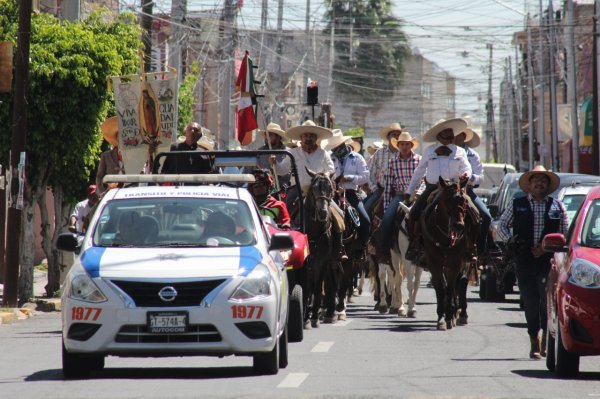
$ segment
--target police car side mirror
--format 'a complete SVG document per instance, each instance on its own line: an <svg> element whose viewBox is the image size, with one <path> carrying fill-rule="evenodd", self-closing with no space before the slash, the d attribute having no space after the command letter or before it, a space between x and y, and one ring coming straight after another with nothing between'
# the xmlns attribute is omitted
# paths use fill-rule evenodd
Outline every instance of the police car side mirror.
<svg viewBox="0 0 600 399"><path fill-rule="evenodd" d="M271 242L269 247L269 251L278 250L288 250L293 249L294 245L294 241L290 234L286 233L274 233L271 237Z"/></svg>
<svg viewBox="0 0 600 399"><path fill-rule="evenodd" d="M57 249L64 251L69 252L79 253L81 242L77 234L71 233L60 233L57 239L56 244Z"/></svg>

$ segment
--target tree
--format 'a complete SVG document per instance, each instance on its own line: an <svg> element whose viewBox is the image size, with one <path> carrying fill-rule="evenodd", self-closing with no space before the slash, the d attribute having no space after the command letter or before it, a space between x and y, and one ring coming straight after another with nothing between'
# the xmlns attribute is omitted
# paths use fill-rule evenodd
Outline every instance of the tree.
<svg viewBox="0 0 600 399"><path fill-rule="evenodd" d="M51 296L59 287L59 254L53 244L57 236L66 226L71 207L78 199L85 198L85 189L91 180L90 176L98 161L102 138L99 127L112 104L112 96L107 86L108 76L136 73L138 69L138 52L141 47L140 30L133 14L109 15L107 10L100 10L83 23L60 20L48 14L33 15L30 54L31 59L28 92L27 180L23 213L23 232L20 258L19 301L27 301L33 294L34 215L35 205L39 205L42 217L42 246L48 259L48 284L45 292ZM17 29L17 2L13 0L0 0L0 40L14 41ZM0 126L11 127L12 99L9 93L0 95ZM6 166L11 143L11 129L4 129L0 135L0 162ZM55 201L55 221L49 221L45 198L48 188L52 189Z"/></svg>
<svg viewBox="0 0 600 399"><path fill-rule="evenodd" d="M408 40L402 29L402 20L391 14L391 0L327 0L328 9L325 16L328 21L327 33L334 27L334 46L336 56L334 62L334 83L335 89L347 103L357 103L376 104L394 95L394 90L401 85L404 71L404 62L410 54Z"/></svg>
<svg viewBox="0 0 600 399"><path fill-rule="evenodd" d="M200 68L197 63L193 63L190 70L186 75L179 87L178 96L178 131L183 133L185 126L193 120L193 111L194 93L200 72Z"/></svg>

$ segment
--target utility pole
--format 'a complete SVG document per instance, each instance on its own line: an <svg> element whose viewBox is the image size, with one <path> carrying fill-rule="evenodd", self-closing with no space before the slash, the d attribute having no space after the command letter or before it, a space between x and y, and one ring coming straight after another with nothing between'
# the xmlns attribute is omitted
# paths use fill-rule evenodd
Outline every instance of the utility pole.
<svg viewBox="0 0 600 399"><path fill-rule="evenodd" d="M538 85L539 89L538 102L538 130L540 135L541 157L541 161L542 165L545 165L545 157L546 153L545 140L545 88L543 46L543 37L542 33L543 21L543 11L542 0L539 0L539 18L538 39L539 53L538 66Z"/></svg>
<svg viewBox="0 0 600 399"><path fill-rule="evenodd" d="M169 44L169 65L177 70L178 83L181 83L184 74L181 69L182 61L182 48L181 43L183 34L182 26L185 20L187 11L187 0L172 0L171 7L171 34Z"/></svg>
<svg viewBox="0 0 600 399"><path fill-rule="evenodd" d="M278 0L277 34L278 39L276 51L277 55L277 61L276 65L277 71L274 81L274 87L273 89L275 101L272 107L272 120L281 125L283 125L283 118L282 107L284 106L283 97L283 89L282 68L281 61L283 54L283 18L284 0Z"/></svg>
<svg viewBox="0 0 600 399"><path fill-rule="evenodd" d="M508 95L510 108L509 109L509 122L510 126L509 130L510 134L510 140L508 140L507 152L508 158L508 163L514 164L515 129L515 120L514 115L515 105L516 101L515 100L513 80L512 73L512 67L511 58L510 55L507 59L507 65L508 83L509 81L508 90Z"/></svg>
<svg viewBox="0 0 600 399"><path fill-rule="evenodd" d="M228 150L230 146L231 127L230 120L233 77L233 40L232 29L234 16L233 11L233 0L225 0L222 20L223 26L223 33L221 43L222 52L221 56L222 68L222 79L220 86L220 112L218 142L220 150Z"/></svg>
<svg viewBox="0 0 600 399"><path fill-rule="evenodd" d="M18 301L18 284L20 264L20 242L22 226L22 212L17 200L20 189L18 171L21 154L25 154L27 135L27 115L28 111L27 90L29 75L29 60L30 48L32 1L20 1L19 6L19 22L18 39L15 64L15 76L13 106L13 117L11 159L11 170L12 176L10 189L11 202L7 214L7 230L11 233L7 235L6 252L6 260L4 280L3 307L17 307Z"/></svg>
<svg viewBox="0 0 600 399"><path fill-rule="evenodd" d="M144 72L152 72L152 20L153 8L154 0L141 0L142 11L141 24L143 32L142 36L142 40L144 45Z"/></svg>
<svg viewBox="0 0 600 399"><path fill-rule="evenodd" d="M494 161L498 161L498 157L494 125L494 110L493 106L492 83L492 68L493 48L493 44L487 44L486 47L490 50L489 61L489 69L488 90L487 113L487 121L486 148L486 161L489 162L491 161L490 154L490 150L493 146L493 157Z"/></svg>
<svg viewBox="0 0 600 399"><path fill-rule="evenodd" d="M534 121L533 114L533 88L534 84L533 79L533 70L532 59L531 31L529 13L527 19L528 23L527 30L527 34L528 38L527 43L527 60L528 94L528 165L528 169L532 171L534 164L534 132L533 125Z"/></svg>
<svg viewBox="0 0 600 399"><path fill-rule="evenodd" d="M593 132L598 132L600 129L599 121L600 93L600 70L598 61L598 57L600 53L600 40L598 40L598 36L600 33L600 18L594 18L595 22L593 28L594 47L593 54L593 69L595 72L593 78L594 93L593 100ZM598 134L593 134L592 154L593 162L593 169L592 174L599 175L600 173L600 142ZM595 11L593 15L600 16L600 1L595 0L594 5Z"/></svg>
<svg viewBox="0 0 600 399"><path fill-rule="evenodd" d="M268 0L262 0L261 13L261 32L262 30L263 34L267 27L268 13Z"/></svg>
<svg viewBox="0 0 600 399"><path fill-rule="evenodd" d="M549 4L548 15L549 39L549 47L550 93L551 138L551 160L552 170L556 172L560 171L558 148L558 127L557 106L556 83L555 71L556 67L555 60L555 44L554 13L552 5L552 0Z"/></svg>
<svg viewBox="0 0 600 399"><path fill-rule="evenodd" d="M307 58L306 56L307 61L305 65L303 76L303 85L307 84L309 75L308 73L310 64L308 60L309 60L308 54L310 47L310 40L311 42L310 33L310 16L311 4L310 0L307 0L306 7L306 23L305 27L306 43L306 50ZM308 99L305 99L304 103L306 103Z"/></svg>
<svg viewBox="0 0 600 399"><path fill-rule="evenodd" d="M329 64L328 83L327 92L327 96L326 103L330 103L330 94L332 90L333 80L333 70L335 51L334 43L335 37L335 31L336 21L335 10L334 8L332 18L330 34Z"/></svg>
<svg viewBox="0 0 600 399"><path fill-rule="evenodd" d="M567 62L568 84L568 101L571 105L572 148L572 153L573 173L579 173L579 140L578 117L578 102L577 95L576 72L575 42L574 33L574 7L573 0L567 0Z"/></svg>
<svg viewBox="0 0 600 399"><path fill-rule="evenodd" d="M517 141L516 153L517 151L517 161L515 165L517 172L520 172L523 160L522 145L523 140L522 127L522 86L521 75L519 72L519 59L518 48L519 47L515 46L515 78L516 82L515 89L516 93L515 94L516 102L515 100L516 112Z"/></svg>

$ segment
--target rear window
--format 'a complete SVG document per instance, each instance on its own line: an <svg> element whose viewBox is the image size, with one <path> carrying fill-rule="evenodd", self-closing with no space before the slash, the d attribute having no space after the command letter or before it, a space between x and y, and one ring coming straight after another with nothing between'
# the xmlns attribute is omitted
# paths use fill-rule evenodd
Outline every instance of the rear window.
<svg viewBox="0 0 600 399"><path fill-rule="evenodd" d="M238 246L255 244L255 231L249 207L244 201L233 199L195 198L141 198L139 199L124 199L109 201L102 210L93 232L94 245L102 247L155 247Z"/></svg>

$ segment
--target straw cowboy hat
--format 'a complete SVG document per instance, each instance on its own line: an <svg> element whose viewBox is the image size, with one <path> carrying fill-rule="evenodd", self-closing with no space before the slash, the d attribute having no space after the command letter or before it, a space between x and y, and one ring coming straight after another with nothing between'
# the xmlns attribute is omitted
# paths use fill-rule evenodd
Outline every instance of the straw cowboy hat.
<svg viewBox="0 0 600 399"><path fill-rule="evenodd" d="M548 189L548 193L554 192L558 187L560 183L560 177L555 173L547 170L541 165L536 165L533 169L529 171L524 173L519 179L519 185L522 190L526 193L530 193L530 181L533 176L542 174L548 177L550 182Z"/></svg>
<svg viewBox="0 0 600 399"><path fill-rule="evenodd" d="M367 152L370 154L368 155L372 155L383 146L383 141L376 141L367 147Z"/></svg>
<svg viewBox="0 0 600 399"><path fill-rule="evenodd" d="M423 142L437 142L437 135L441 132L447 129L452 129L455 137L466 130L468 126L467 122L461 118L452 118L454 119L443 120L443 119L439 121L423 135Z"/></svg>
<svg viewBox="0 0 600 399"><path fill-rule="evenodd" d="M350 145L354 142L351 136L344 136L342 131L339 129L332 129L332 137L328 139L321 140L320 146L327 151L331 150L342 144Z"/></svg>
<svg viewBox="0 0 600 399"><path fill-rule="evenodd" d="M401 133L401 134L398 138L392 137L390 140L390 146L399 151L398 146L398 142L411 142L413 145L412 150L416 149L418 146L418 142L416 138L412 137L410 133L405 131Z"/></svg>
<svg viewBox="0 0 600 399"><path fill-rule="evenodd" d="M331 130L317 125L311 120L306 120L302 125L293 127L289 129L285 132L286 138L290 140L300 140L302 133L312 133L317 135L317 140L329 139L333 135Z"/></svg>
<svg viewBox="0 0 600 399"><path fill-rule="evenodd" d="M272 122L268 124L266 129L264 130L260 130L261 133L265 133L266 134L270 133L274 133L280 136L282 139L285 138L285 131L282 130L279 124L277 124Z"/></svg>
<svg viewBox="0 0 600 399"><path fill-rule="evenodd" d="M398 131L402 132L402 128L400 124L396 122L397 123L393 123L388 126L381 129L380 128L379 134L381 138L385 141L389 140L388 139L388 134L393 131Z"/></svg>
<svg viewBox="0 0 600 399"><path fill-rule="evenodd" d="M117 116L113 116L106 119L101 125L101 129L104 139L114 147L118 147L118 121Z"/></svg>
<svg viewBox="0 0 600 399"><path fill-rule="evenodd" d="M468 127L465 131L465 134L467 130L471 131L472 135L472 137L469 141L465 139L465 145L466 145L471 148L475 148L479 146L481 141L480 136L480 134L476 131Z"/></svg>
<svg viewBox="0 0 600 399"><path fill-rule="evenodd" d="M361 149L361 143L354 140L352 140L349 144L354 152L359 153Z"/></svg>
<svg viewBox="0 0 600 399"><path fill-rule="evenodd" d="M214 149L214 142L206 137L207 136L202 136L197 142L197 146L202 148L208 151L213 151Z"/></svg>

